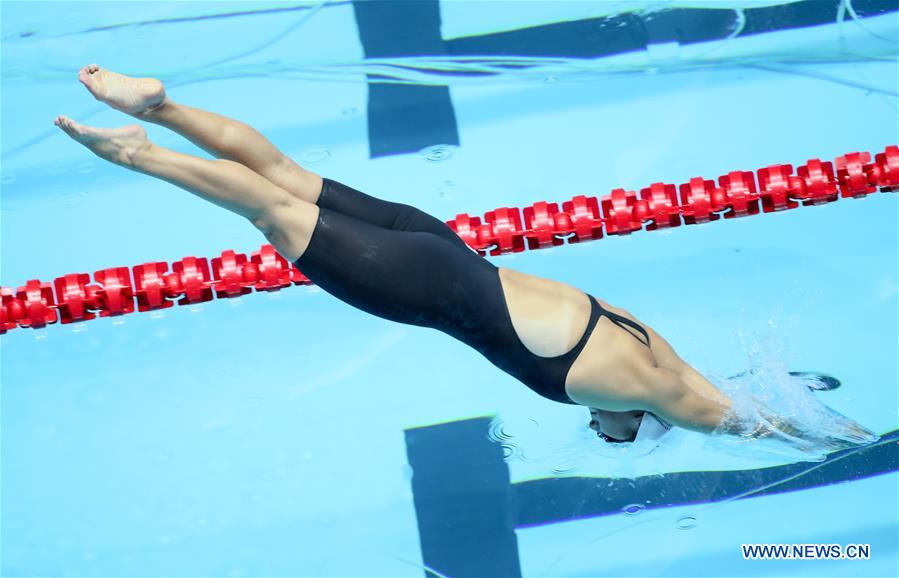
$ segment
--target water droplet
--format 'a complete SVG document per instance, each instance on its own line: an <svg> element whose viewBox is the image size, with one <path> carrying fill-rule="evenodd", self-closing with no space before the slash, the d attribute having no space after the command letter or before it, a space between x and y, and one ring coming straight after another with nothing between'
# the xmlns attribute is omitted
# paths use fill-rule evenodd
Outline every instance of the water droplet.
<svg viewBox="0 0 899 578"><path fill-rule="evenodd" d="M0 184L7 185L15 182L16 178L14 173L4 173L0 179Z"/></svg>
<svg viewBox="0 0 899 578"><path fill-rule="evenodd" d="M331 155L330 151L326 149L311 149L300 153L300 159L301 163L310 164L318 163L328 159Z"/></svg>
<svg viewBox="0 0 899 578"><path fill-rule="evenodd" d="M691 516L684 516L677 521L676 525L678 529L684 530L688 530L694 528L697 524L697 519Z"/></svg>
<svg viewBox="0 0 899 578"><path fill-rule="evenodd" d="M442 161L451 158L456 147L449 145L441 144L443 145L436 145L422 149L419 154L421 154L427 161L436 162Z"/></svg>
<svg viewBox="0 0 899 578"><path fill-rule="evenodd" d="M558 80L556 76L551 75L544 78L544 83L554 83Z"/></svg>
<svg viewBox="0 0 899 578"><path fill-rule="evenodd" d="M78 168L78 172L84 174L90 173L94 171L95 167L93 163L82 163Z"/></svg>
<svg viewBox="0 0 899 578"><path fill-rule="evenodd" d="M625 515L632 516L637 515L645 510L645 505L636 503L625 506L622 511Z"/></svg>
<svg viewBox="0 0 899 578"><path fill-rule="evenodd" d="M31 37L37 34L37 30L33 29L26 29L19 32L19 37L22 38L26 38Z"/></svg>
<svg viewBox="0 0 899 578"><path fill-rule="evenodd" d="M646 69L645 73L649 75L653 75L658 73L659 70L660 69L652 67L654 68L650 68Z"/></svg>
<svg viewBox="0 0 899 578"><path fill-rule="evenodd" d="M360 111L359 110L358 108L353 106L354 107L348 107L344 108L341 112L344 116L351 116L356 114Z"/></svg>

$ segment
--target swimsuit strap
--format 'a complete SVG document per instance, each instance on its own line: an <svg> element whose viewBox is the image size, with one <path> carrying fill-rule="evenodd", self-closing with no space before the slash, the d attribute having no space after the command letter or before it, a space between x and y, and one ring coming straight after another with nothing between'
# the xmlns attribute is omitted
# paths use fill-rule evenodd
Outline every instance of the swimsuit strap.
<svg viewBox="0 0 899 578"><path fill-rule="evenodd" d="M591 296L596 305L599 309L602 315L606 315L609 319L611 321L626 331L639 341L648 347L650 347L650 338L647 331L640 325L632 320L604 308ZM626 325L634 329L644 336L644 340L640 340L640 338L629 331L623 326Z"/></svg>
<svg viewBox="0 0 899 578"><path fill-rule="evenodd" d="M574 347L566 353L556 358L567 364L565 372L567 375L567 370L572 365L574 361L584 348L592 334L599 319L603 314L603 309L592 295L588 295L591 302L591 311L587 326L583 334L580 339Z"/></svg>

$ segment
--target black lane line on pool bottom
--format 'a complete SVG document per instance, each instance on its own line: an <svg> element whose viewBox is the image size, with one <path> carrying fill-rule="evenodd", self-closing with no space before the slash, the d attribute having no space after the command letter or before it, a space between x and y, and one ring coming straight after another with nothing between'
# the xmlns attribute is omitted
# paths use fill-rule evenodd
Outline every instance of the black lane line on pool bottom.
<svg viewBox="0 0 899 578"><path fill-rule="evenodd" d="M353 0L360 39L366 58L430 56L509 56L575 58L596 58L646 49L650 45L674 42L685 45L725 39L742 26L737 37L836 23L842 0L805 0L788 4L745 9L739 13L732 9L680 8L658 11L639 16L633 13L540 25L512 30L443 40L439 0L398 1L394 0ZM377 83L378 75L368 75L368 120L370 157L376 157L413 152L435 145L458 145L460 141L456 116L448 87ZM853 0L851 5L859 19L899 11L899 0ZM446 77L493 75L486 72L445 72ZM849 22L853 17L846 11L843 18Z"/></svg>
<svg viewBox="0 0 899 578"><path fill-rule="evenodd" d="M370 74L368 86L368 132L371 158L389 155L416 152L436 144L459 145L459 140L455 114L448 87L376 83L378 76ZM424 55L431 56L444 56L444 45L440 28L440 9L438 0L394 1L374 1L354 0L353 4L360 38L366 58L381 58Z"/></svg>
<svg viewBox="0 0 899 578"><path fill-rule="evenodd" d="M621 513L630 504L653 509L723 501L751 493L742 499L814 488L863 479L899 470L899 429L886 434L878 445L832 453L823 463L801 463L750 470L681 472L627 479L586 477L552 478L512 483L501 445L488 439L490 418L484 417L406 430L407 456L413 471L412 486L424 565L455 578L490 576L521 577L516 529Z"/></svg>

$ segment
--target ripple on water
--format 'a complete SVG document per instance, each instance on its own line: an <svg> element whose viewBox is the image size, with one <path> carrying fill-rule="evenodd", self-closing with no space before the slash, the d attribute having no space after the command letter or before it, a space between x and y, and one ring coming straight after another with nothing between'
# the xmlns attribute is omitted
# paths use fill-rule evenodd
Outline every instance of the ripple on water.
<svg viewBox="0 0 899 578"><path fill-rule="evenodd" d="M438 144L422 149L419 153L424 159L430 162L438 162L446 160L452 157L454 152L455 146L446 144Z"/></svg>
<svg viewBox="0 0 899 578"><path fill-rule="evenodd" d="M505 425L500 419L494 419L491 423L488 429L488 439L497 443L504 443L513 438L513 436L505 430Z"/></svg>
<svg viewBox="0 0 899 578"><path fill-rule="evenodd" d="M557 474L561 474L572 471L576 468L575 464L570 463L566 464L560 464L555 466L551 469L552 473Z"/></svg>
<svg viewBox="0 0 899 578"><path fill-rule="evenodd" d="M684 530L688 530L694 528L697 524L697 519L691 516L684 516L677 521L676 525L678 529Z"/></svg>
<svg viewBox="0 0 899 578"><path fill-rule="evenodd" d="M64 207L69 208L73 207L83 202L88 194L83 190L79 190L77 191L71 191L64 194L60 197L60 201Z"/></svg>
<svg viewBox="0 0 899 578"><path fill-rule="evenodd" d="M329 150L322 148L317 149L311 149L304 151L300 154L300 162L306 164L313 164L318 163L330 158L331 154Z"/></svg>

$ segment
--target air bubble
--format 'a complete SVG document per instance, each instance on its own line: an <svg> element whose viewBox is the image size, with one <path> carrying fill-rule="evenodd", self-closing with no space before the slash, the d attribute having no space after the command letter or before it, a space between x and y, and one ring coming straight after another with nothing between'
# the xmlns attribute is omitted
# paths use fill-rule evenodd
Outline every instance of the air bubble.
<svg viewBox="0 0 899 578"><path fill-rule="evenodd" d="M342 109L341 113L345 116L351 116L355 115L359 112L359 108L357 107L347 107L343 109Z"/></svg>
<svg viewBox="0 0 899 578"><path fill-rule="evenodd" d="M683 530L688 530L694 528L697 524L697 519L691 516L686 516L679 519L676 524L677 528Z"/></svg>
<svg viewBox="0 0 899 578"><path fill-rule="evenodd" d="M420 153L427 161L433 162L437 162L449 159L453 156L454 146L443 144L441 145L435 145L421 150Z"/></svg>
<svg viewBox="0 0 899 578"><path fill-rule="evenodd" d="M544 83L553 83L557 82L558 78L555 76L551 75L544 78Z"/></svg>

